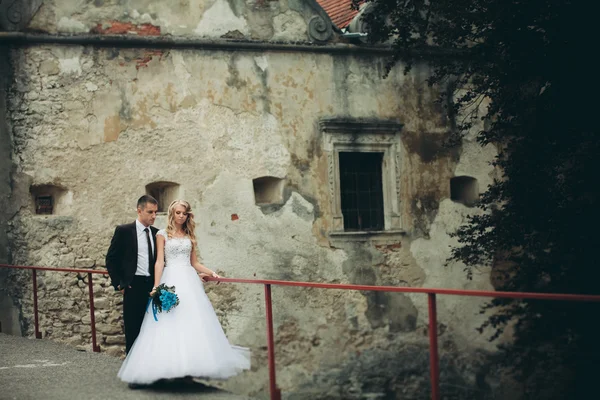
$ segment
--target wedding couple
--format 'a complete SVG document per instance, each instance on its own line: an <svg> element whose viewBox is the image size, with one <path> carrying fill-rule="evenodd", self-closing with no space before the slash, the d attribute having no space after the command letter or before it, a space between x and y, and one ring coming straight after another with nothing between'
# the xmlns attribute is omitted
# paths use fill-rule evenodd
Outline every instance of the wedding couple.
<svg viewBox="0 0 600 400"><path fill-rule="evenodd" d="M118 374L119 379L129 383L131 388L147 385L162 379L197 377L217 379L226 379L250 368L250 355L248 349L232 346L225 335L204 289L202 279L197 275L219 277L216 273L200 263L196 257L197 245L194 219L189 203L181 200L172 201L168 209L167 228L159 230L153 227L158 208L157 200L146 194L138 199L137 208L138 219L133 223L117 226L106 257L106 266L115 289L123 293L123 315L127 356ZM181 303L168 313L159 313L157 321L146 311L150 293L161 283L174 287Z"/></svg>

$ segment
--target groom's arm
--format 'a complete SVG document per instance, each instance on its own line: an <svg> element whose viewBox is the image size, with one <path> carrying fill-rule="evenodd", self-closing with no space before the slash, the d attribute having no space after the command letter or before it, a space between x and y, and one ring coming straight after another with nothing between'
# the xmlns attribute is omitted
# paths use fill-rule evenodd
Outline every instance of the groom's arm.
<svg viewBox="0 0 600 400"><path fill-rule="evenodd" d="M111 285L117 290L123 289L119 287L122 280L123 272L122 266L123 256L123 229L119 226L117 226L113 235L105 260L107 270L111 279Z"/></svg>

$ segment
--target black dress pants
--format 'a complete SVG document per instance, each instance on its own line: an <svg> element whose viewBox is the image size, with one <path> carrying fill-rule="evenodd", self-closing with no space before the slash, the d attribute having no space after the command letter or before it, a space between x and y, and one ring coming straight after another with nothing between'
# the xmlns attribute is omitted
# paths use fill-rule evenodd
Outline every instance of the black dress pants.
<svg viewBox="0 0 600 400"><path fill-rule="evenodd" d="M154 278L150 277L135 275L131 283L129 288L125 288L123 303L123 317L125 334L126 348L126 353L128 353L136 339L140 331L149 298L149 294L153 288Z"/></svg>

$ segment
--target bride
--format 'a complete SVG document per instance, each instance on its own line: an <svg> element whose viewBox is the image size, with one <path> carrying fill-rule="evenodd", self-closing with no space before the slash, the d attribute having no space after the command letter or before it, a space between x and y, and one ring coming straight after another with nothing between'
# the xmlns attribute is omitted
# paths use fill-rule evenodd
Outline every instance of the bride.
<svg viewBox="0 0 600 400"><path fill-rule="evenodd" d="M204 289L203 284L196 271L215 277L219 277L216 273L202 265L196 257L197 244L194 231L195 226L194 219L189 203L182 200L175 200L168 207L168 228L157 232L157 260L155 266L155 275L154 288L163 282L168 286L175 286L175 291L181 303L169 312L159 314L156 322L151 313L146 313L139 335L123 363L117 377L133 386L143 384L149 384L161 379L183 378L187 376L217 379L226 379L250 368L250 353L248 349L231 345L225 335Z"/></svg>

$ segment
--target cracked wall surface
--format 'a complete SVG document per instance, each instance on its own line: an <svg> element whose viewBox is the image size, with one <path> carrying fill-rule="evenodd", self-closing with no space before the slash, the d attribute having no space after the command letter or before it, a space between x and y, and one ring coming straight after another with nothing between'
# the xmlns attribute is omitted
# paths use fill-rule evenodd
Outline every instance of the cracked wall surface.
<svg viewBox="0 0 600 400"><path fill-rule="evenodd" d="M125 2L113 0L78 1L66 0L45 0L28 25L28 29L42 32L72 34L90 33L111 34L162 35L196 38L220 38L275 41L286 42L311 41L309 22L314 17L319 18L319 9L316 1L290 0L190 0L174 2L160 2L149 0L133 0Z"/></svg>

